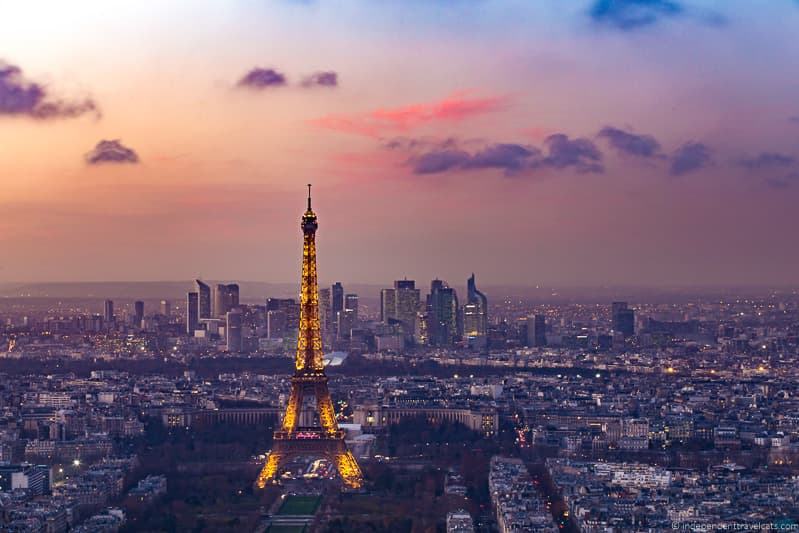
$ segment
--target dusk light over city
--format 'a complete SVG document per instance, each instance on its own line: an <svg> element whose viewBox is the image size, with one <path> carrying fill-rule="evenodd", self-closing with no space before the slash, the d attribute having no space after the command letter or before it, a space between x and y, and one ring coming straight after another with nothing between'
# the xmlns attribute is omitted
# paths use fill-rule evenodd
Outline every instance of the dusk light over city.
<svg viewBox="0 0 799 533"><path fill-rule="evenodd" d="M726 531L799 531L799 98L799 3L795 0L168 0L158 2L30 1L3 6L0 51L0 531L42 533L210 532L307 533L367 532L448 533Z"/></svg>

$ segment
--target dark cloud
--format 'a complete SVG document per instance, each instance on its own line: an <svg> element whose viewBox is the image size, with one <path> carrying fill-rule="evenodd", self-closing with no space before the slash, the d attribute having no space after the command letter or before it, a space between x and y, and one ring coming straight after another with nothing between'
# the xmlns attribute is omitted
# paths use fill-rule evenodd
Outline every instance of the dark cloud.
<svg viewBox="0 0 799 533"><path fill-rule="evenodd" d="M134 164L139 162L139 158L135 151L123 145L120 140L100 140L94 149L85 155L85 159L88 164L115 163L129 163Z"/></svg>
<svg viewBox="0 0 799 533"><path fill-rule="evenodd" d="M799 124L799 115L795 116L792 116L788 118L789 121L794 123Z"/></svg>
<svg viewBox="0 0 799 533"><path fill-rule="evenodd" d="M463 168L467 163L471 157L467 151L454 150L436 150L422 154L411 159L414 174L429 174L440 173L459 168Z"/></svg>
<svg viewBox="0 0 799 533"><path fill-rule="evenodd" d="M382 140L382 147L389 150L398 151L417 152L426 150L430 151L450 149L454 148L459 149L465 145L472 144L480 141L464 141L452 137L441 139L425 137L396 137ZM481 146L484 143L480 142Z"/></svg>
<svg viewBox="0 0 799 533"><path fill-rule="evenodd" d="M658 158L662 157L661 148L658 142L653 136L636 134L610 126L606 126L599 132L598 136L607 140L611 147L612 147L620 153L630 155L646 158Z"/></svg>
<svg viewBox="0 0 799 533"><path fill-rule="evenodd" d="M795 164L797 160L791 156L774 152L764 152L753 158L746 158L739 161L740 165L750 170L755 170L785 167L789 167Z"/></svg>
<svg viewBox="0 0 799 533"><path fill-rule="evenodd" d="M238 87L260 90L265 88L285 86L287 82L285 75L271 68L253 68L236 83Z"/></svg>
<svg viewBox="0 0 799 533"><path fill-rule="evenodd" d="M573 168L579 172L602 173L604 169L602 162L602 153L592 141L582 138L570 139L566 134L554 134L546 138L544 142L547 149L547 155L538 162L537 166L559 169Z"/></svg>
<svg viewBox="0 0 799 533"><path fill-rule="evenodd" d="M698 170L707 166L711 163L711 152L708 146L702 143L692 142L688 142L675 151L672 157L670 169L670 174L674 176L680 176Z"/></svg>
<svg viewBox="0 0 799 533"><path fill-rule="evenodd" d="M620 30L627 31L655 24L662 18L679 16L684 14L685 10L681 3L671 0L596 0L589 11L589 15L594 22Z"/></svg>
<svg viewBox="0 0 799 533"><path fill-rule="evenodd" d="M421 148L422 152L411 157L410 161L414 174L430 174L456 170L500 169L504 171L505 175L511 175L533 167L540 152L537 148L518 144L506 143L499 143L487 145L471 153L460 147L457 141L450 139L436 142L427 140L404 142L398 144L395 140L391 145L393 149L412 150Z"/></svg>
<svg viewBox="0 0 799 533"><path fill-rule="evenodd" d="M496 169L503 171L506 176L513 176L540 169L573 169L579 172L603 172L602 154L592 142L586 139L569 139L565 134L551 135L545 142L546 154L534 146L511 143L480 143L479 149L464 149L464 143L451 139L440 141L405 139L396 139L384 144L388 149L416 152L409 160L415 174L430 174L458 170Z"/></svg>
<svg viewBox="0 0 799 533"><path fill-rule="evenodd" d="M80 116L87 113L93 113L99 117L99 110L95 102L88 98L76 101L70 101L54 98L49 92L47 87L39 83L29 81L24 78L22 71L19 67L0 62L0 115L22 116L42 120L60 118L71 118Z"/></svg>
<svg viewBox="0 0 799 533"><path fill-rule="evenodd" d="M537 148L517 144L503 143L491 145L480 150L471 156L464 166L464 168L473 169L482 169L491 168L502 169L508 174L512 174L520 171L530 166L531 162L541 153Z"/></svg>
<svg viewBox="0 0 799 533"><path fill-rule="evenodd" d="M303 79L301 85L306 88L321 87L333 88L338 86L338 76L336 72L332 71L319 71Z"/></svg>

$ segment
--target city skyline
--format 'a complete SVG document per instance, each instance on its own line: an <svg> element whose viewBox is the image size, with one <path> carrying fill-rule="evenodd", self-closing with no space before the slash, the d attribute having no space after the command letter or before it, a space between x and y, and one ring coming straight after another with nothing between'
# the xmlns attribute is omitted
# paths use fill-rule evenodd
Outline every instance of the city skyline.
<svg viewBox="0 0 799 533"><path fill-rule="evenodd" d="M10 8L0 78L0 165L6 178L0 196L1 282L214 279L290 282L294 277L293 209L308 180L315 183L315 202L327 223L319 236L320 268L326 279L379 284L400 278L461 280L474 270L484 286L691 285L795 285L799 253L792 243L799 166L794 143L799 128L794 58L799 56L793 29L799 21L799 4L785 0L762 7L740 2L641 1L637 2L577 1L563 4L459 0L455 2L278 1L261 7L246 3L175 2L158 7L124 3L113 18L91 4L49 7L52 16L42 18L36 3ZM33 26L49 36L46 41L34 38Z"/></svg>

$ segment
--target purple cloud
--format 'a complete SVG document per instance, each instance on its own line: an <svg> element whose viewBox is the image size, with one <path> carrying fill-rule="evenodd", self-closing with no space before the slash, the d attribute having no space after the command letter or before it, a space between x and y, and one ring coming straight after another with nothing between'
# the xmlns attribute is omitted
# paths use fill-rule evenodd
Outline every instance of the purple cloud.
<svg viewBox="0 0 799 533"><path fill-rule="evenodd" d="M537 148L509 143L499 143L486 146L473 153L468 152L456 147L452 140L448 140L441 143L435 148L410 159L415 174L427 174L440 173L452 170L500 169L508 176L531 168L540 152Z"/></svg>
<svg viewBox="0 0 799 533"><path fill-rule="evenodd" d="M88 98L77 101L69 101L53 98L44 85L26 80L20 68L14 65L5 64L0 61L0 115L20 116L43 120L59 118L73 118L88 113L95 113L99 118L99 110L95 102Z"/></svg>
<svg viewBox="0 0 799 533"><path fill-rule="evenodd" d="M471 157L469 153L461 150L437 150L425 153L411 159L414 174L432 174L444 172L458 168L462 168L467 164Z"/></svg>
<svg viewBox="0 0 799 533"><path fill-rule="evenodd" d="M135 164L139 162L139 158L135 151L123 145L119 139L115 140L100 140L93 150L84 155L87 163L92 165L97 164L109 163L120 164Z"/></svg>
<svg viewBox="0 0 799 533"><path fill-rule="evenodd" d="M555 134L549 136L544 142L548 152L546 156L540 161L539 166L560 169L572 168L582 173L601 173L605 171L602 162L602 153L592 141L582 138L570 139L566 134Z"/></svg>
<svg viewBox="0 0 799 533"><path fill-rule="evenodd" d="M746 168L750 170L755 170L779 167L789 167L795 164L797 160L791 156L774 152L763 152L756 157L743 159L738 163Z"/></svg>
<svg viewBox="0 0 799 533"><path fill-rule="evenodd" d="M711 152L708 146L702 143L692 142L688 142L675 151L672 157L670 169L670 174L674 176L680 176L700 169L707 166L711 163Z"/></svg>
<svg viewBox="0 0 799 533"><path fill-rule="evenodd" d="M529 167L534 158L538 156L541 152L537 148L508 143L501 143L491 145L480 150L471 156L464 166L464 168L473 169L482 169L491 168L502 169L509 175Z"/></svg>
<svg viewBox="0 0 799 533"><path fill-rule="evenodd" d="M260 90L272 87L276 87L285 86L287 82L285 75L271 68L253 68L237 82L237 87Z"/></svg>
<svg viewBox="0 0 799 533"><path fill-rule="evenodd" d="M338 86L338 76L336 72L332 71L320 71L312 74L304 79L301 84L302 86L307 88L318 87L322 87L333 88Z"/></svg>
<svg viewBox="0 0 799 533"><path fill-rule="evenodd" d="M598 137L606 139L612 148L618 152L624 154L647 158L658 158L663 157L661 153L659 142L652 136L635 134L615 127L607 126L598 132Z"/></svg>
<svg viewBox="0 0 799 533"><path fill-rule="evenodd" d="M672 0L597 0L589 11L589 15L595 23L605 25L619 30L628 31L655 24L662 18L683 15L685 10L681 4Z"/></svg>

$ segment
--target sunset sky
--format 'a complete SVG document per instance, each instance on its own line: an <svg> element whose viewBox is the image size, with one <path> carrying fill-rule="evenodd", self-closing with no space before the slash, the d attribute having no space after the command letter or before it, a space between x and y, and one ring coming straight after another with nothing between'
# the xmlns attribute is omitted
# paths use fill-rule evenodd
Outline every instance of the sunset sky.
<svg viewBox="0 0 799 533"><path fill-rule="evenodd" d="M797 284L799 273L799 2L792 0L311 0L111 2L28 1L4 5L0 58L0 281L180 280L194 278L287 282L298 280L305 184L313 182L322 281L385 283L407 275L425 286L435 276L459 284L473 271L482 284L558 285Z"/></svg>

